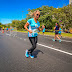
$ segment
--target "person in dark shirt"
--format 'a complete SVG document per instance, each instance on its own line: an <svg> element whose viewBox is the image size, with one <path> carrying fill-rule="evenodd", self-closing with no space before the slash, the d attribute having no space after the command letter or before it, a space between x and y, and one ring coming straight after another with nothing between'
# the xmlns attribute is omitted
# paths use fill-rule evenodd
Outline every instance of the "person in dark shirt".
<svg viewBox="0 0 72 72"><path fill-rule="evenodd" d="M59 37L59 30L60 26L57 22L56 25L54 28L55 32L55 36L54 39L51 40L55 41L57 37L59 40L60 43L61 41L61 39Z"/></svg>

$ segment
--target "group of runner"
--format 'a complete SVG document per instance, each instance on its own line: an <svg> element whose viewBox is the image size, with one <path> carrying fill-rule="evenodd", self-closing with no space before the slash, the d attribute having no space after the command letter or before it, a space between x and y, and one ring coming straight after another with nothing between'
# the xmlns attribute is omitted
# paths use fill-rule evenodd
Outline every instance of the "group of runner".
<svg viewBox="0 0 72 72"><path fill-rule="evenodd" d="M1 30L3 34L5 32L3 31L8 32L8 28L6 28L2 27Z"/></svg>
<svg viewBox="0 0 72 72"><path fill-rule="evenodd" d="M44 35L45 30L45 26L43 24L41 29L40 27L40 24L38 20L38 19L40 16L40 12L41 11L37 10L35 11L31 14L33 17L34 18L29 19L25 25L24 24L24 28L28 31L28 36L29 40L32 45L32 47L31 48L26 50L25 53L26 58L30 57L33 58L34 58L34 55L32 54L35 49L37 45L38 39L38 32L42 30ZM54 28L55 32L55 36L54 39L51 40L55 41L56 37L60 40L58 41L61 42L61 40L59 36L59 33L61 36L61 29L58 23L56 23L56 26ZM29 29L28 27L29 25ZM60 30L60 31L59 32L59 30Z"/></svg>
<svg viewBox="0 0 72 72"><path fill-rule="evenodd" d="M8 29L10 28L6 28L2 27L1 29L2 33L7 32L8 32L10 29L12 33L13 29L13 28Z"/></svg>

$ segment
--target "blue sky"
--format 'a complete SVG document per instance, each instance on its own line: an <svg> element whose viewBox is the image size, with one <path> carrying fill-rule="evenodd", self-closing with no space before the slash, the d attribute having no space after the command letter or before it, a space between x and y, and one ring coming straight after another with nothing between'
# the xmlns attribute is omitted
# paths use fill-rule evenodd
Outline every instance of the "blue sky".
<svg viewBox="0 0 72 72"><path fill-rule="evenodd" d="M64 5L68 5L69 4L69 0L0 0L0 22L3 24L11 23L12 20L22 20L22 11L24 11L23 14L23 18L26 18L26 14L29 12L26 10L31 9L35 8L33 9L35 9L42 6L43 5L48 5L49 7L52 6L55 8L59 7L63 7Z"/></svg>

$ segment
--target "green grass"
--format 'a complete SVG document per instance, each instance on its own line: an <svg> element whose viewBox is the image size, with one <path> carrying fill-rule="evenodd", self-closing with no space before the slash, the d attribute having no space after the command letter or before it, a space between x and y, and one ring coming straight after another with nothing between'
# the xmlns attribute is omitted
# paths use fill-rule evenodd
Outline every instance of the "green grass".
<svg viewBox="0 0 72 72"><path fill-rule="evenodd" d="M64 37L72 38L72 34L68 33L63 33L61 34L63 38ZM46 32L44 33L45 35L49 35L54 36L56 34L52 32ZM43 34L42 32L38 33L41 34Z"/></svg>
<svg viewBox="0 0 72 72"><path fill-rule="evenodd" d="M49 32L45 32L44 35L49 35L54 36L55 34L56 33ZM38 33L41 34L43 35L43 32Z"/></svg>
<svg viewBox="0 0 72 72"><path fill-rule="evenodd" d="M68 33L62 33L62 37L72 38L72 34ZM52 32L45 32L44 35L48 35L53 36L56 34ZM29 33L27 32L29 31L22 31L16 30L19 32ZM37 33L43 35L43 33L41 32Z"/></svg>
<svg viewBox="0 0 72 72"><path fill-rule="evenodd" d="M67 37L72 38L72 34L68 33L62 33L63 38L64 37Z"/></svg>

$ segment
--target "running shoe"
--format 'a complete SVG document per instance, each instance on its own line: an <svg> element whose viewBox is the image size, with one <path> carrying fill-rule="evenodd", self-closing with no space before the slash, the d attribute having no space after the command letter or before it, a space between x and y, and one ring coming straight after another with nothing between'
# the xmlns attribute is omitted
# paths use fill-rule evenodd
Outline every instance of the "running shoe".
<svg viewBox="0 0 72 72"><path fill-rule="evenodd" d="M56 41L54 39L51 40Z"/></svg>
<svg viewBox="0 0 72 72"><path fill-rule="evenodd" d="M58 41L61 42L61 40Z"/></svg>
<svg viewBox="0 0 72 72"><path fill-rule="evenodd" d="M28 59L29 55L28 50L27 49L25 55Z"/></svg>
<svg viewBox="0 0 72 72"><path fill-rule="evenodd" d="M31 53L30 56L31 58L35 58L34 57Z"/></svg>

